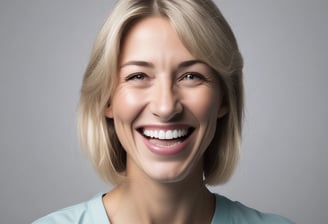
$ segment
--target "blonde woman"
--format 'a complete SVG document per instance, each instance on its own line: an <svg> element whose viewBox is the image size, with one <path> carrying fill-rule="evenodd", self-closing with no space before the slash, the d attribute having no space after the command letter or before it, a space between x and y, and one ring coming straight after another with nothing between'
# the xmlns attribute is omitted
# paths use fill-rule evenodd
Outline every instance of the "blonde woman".
<svg viewBox="0 0 328 224"><path fill-rule="evenodd" d="M120 0L115 6L96 39L91 58L84 77L81 92L79 116L79 127L82 146L88 153L95 168L103 179L115 185L111 192L99 194L89 201L58 211L38 220L34 224L49 223L139 224L156 223L170 224L251 223L291 223L280 216L262 213L209 191L207 186L226 182L231 175L238 159L243 115L243 105L242 58L232 31L215 4L209 0Z"/></svg>

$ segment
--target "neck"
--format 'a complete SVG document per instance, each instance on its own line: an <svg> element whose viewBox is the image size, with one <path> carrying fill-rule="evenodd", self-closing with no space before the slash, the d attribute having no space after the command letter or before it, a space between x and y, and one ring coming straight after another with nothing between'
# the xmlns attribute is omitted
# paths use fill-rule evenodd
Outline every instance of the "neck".
<svg viewBox="0 0 328 224"><path fill-rule="evenodd" d="M172 223L210 223L215 209L215 200L213 196L206 187L202 179L202 175L196 177L192 177L173 183L163 183L147 178L129 178L110 193L103 199L110 218L113 223L147 223L151 224Z"/></svg>

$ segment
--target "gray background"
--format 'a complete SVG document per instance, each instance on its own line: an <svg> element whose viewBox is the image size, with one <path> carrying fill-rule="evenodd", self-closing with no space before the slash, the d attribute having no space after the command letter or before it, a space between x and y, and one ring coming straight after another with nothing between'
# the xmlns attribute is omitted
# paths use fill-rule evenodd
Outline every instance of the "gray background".
<svg viewBox="0 0 328 224"><path fill-rule="evenodd" d="M328 1L278 0L274 1L256 0L217 0L219 6L235 32L245 59L246 116L241 160L235 174L229 183L212 189L260 210L278 213L288 217L298 223L327 223L328 215L327 144L328 110L327 98L328 30ZM94 38L114 1L96 0L49 1L43 0L1 0L0 7L0 223L27 223L51 211L88 199L100 191L104 191L110 188L99 180L89 163L79 150L76 134L76 110L82 75L86 65Z"/></svg>

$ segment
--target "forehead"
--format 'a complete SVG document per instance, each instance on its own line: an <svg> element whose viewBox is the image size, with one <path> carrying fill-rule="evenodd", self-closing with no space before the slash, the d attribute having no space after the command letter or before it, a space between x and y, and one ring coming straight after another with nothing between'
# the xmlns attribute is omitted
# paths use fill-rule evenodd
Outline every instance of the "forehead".
<svg viewBox="0 0 328 224"><path fill-rule="evenodd" d="M124 37L121 48L121 60L134 60L139 59L137 57L145 57L145 59L154 59L161 56L164 57L171 57L176 59L181 58L185 58L192 59L194 58L189 51L184 45L181 41L177 33L173 27L168 19L164 17L149 17L143 19L139 21L130 28Z"/></svg>

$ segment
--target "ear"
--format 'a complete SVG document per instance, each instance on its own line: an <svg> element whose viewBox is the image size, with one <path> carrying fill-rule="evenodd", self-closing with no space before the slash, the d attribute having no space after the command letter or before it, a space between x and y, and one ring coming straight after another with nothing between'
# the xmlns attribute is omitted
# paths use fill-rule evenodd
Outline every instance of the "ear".
<svg viewBox="0 0 328 224"><path fill-rule="evenodd" d="M226 105L221 105L218 111L218 117L216 118L221 118L227 114L228 113L228 109Z"/></svg>
<svg viewBox="0 0 328 224"><path fill-rule="evenodd" d="M113 113L111 105L107 105L109 106L105 109L105 116L108 118L113 118Z"/></svg>

